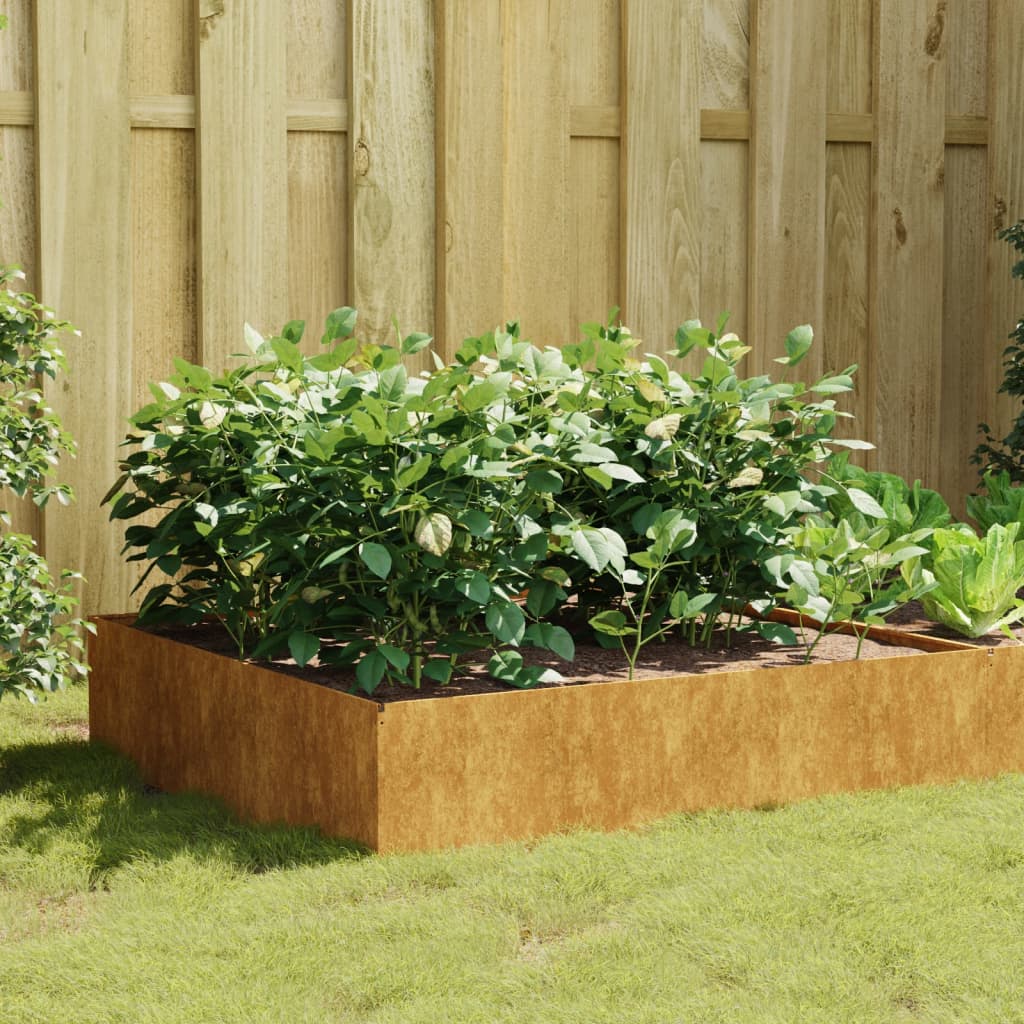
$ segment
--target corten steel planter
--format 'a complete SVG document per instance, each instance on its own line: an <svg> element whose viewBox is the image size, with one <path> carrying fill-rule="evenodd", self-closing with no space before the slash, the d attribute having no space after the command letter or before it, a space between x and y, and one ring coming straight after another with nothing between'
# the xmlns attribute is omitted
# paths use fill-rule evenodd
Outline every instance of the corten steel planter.
<svg viewBox="0 0 1024 1024"><path fill-rule="evenodd" d="M1024 768L1024 676L1005 650L946 649L920 657L899 657L410 701L383 705L134 629L132 615L97 618L97 635L90 640L90 725L92 735L136 760L146 781L168 791L194 790L215 794L247 819L314 825L382 851L431 849L536 836L574 825L612 830L680 811L775 804L836 792L987 777ZM904 645L935 650L929 638L904 637Z"/></svg>

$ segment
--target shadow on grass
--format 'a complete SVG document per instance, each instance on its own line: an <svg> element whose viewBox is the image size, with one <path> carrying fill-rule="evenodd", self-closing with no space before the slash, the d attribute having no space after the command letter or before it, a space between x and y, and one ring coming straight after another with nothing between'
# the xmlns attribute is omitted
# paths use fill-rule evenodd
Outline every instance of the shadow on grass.
<svg viewBox="0 0 1024 1024"><path fill-rule="evenodd" d="M0 749L0 801L19 796L31 801L33 809L8 816L3 841L33 854L45 854L51 845L75 838L95 850L94 876L98 885L105 873L132 859L168 859L182 853L223 861L244 872L260 873L279 868L315 865L366 856L368 851L356 843L328 838L312 827L265 826L243 824L217 800L197 794L165 794L144 786L131 762L104 745L66 739L52 743L29 744Z"/></svg>

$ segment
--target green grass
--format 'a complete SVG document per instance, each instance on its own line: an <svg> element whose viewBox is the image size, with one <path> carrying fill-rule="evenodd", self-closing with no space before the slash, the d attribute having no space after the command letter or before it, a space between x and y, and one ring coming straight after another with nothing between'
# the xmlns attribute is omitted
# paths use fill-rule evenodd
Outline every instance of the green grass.
<svg viewBox="0 0 1024 1024"><path fill-rule="evenodd" d="M426 855L376 856L308 830L245 827L209 799L147 794L128 762L81 739L86 695L78 689L37 707L5 700L0 707L0 1020L7 1024L294 1022L489 1022L670 1024L674 1022L1024 1022L1024 776L990 782L823 799L773 811L676 816L637 832L604 835L576 832L530 843Z"/></svg>

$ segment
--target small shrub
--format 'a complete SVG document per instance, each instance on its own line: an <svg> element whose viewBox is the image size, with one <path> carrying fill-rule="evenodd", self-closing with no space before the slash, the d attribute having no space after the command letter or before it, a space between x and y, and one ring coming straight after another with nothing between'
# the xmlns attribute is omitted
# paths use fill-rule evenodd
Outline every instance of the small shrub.
<svg viewBox="0 0 1024 1024"><path fill-rule="evenodd" d="M51 311L14 286L24 277L13 267L0 267L0 486L20 497L28 495L41 507L53 496L64 505L72 499L69 487L46 482L62 454L74 452L73 442L45 401L40 386L41 377L53 378L67 367L56 336L71 329L69 324L54 319ZM65 571L59 580L53 577L29 536L0 532L0 698L6 692L33 698L35 691L61 689L67 678L82 677L87 672L81 660L81 631L86 625L72 616L77 606L71 582L78 574ZM0 512L5 528L11 522L7 513Z"/></svg>

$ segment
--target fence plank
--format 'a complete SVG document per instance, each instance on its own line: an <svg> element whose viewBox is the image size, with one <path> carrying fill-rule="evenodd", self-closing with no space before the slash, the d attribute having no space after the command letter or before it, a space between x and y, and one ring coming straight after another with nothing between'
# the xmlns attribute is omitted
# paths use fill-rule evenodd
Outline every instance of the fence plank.
<svg viewBox="0 0 1024 1024"><path fill-rule="evenodd" d="M436 0L438 52L437 159L437 348L450 355L465 337L479 334L495 326L505 314L503 291L504 232L504 64L500 0Z"/></svg>
<svg viewBox="0 0 1024 1024"><path fill-rule="evenodd" d="M939 476L939 426L941 378L945 44L940 13L931 0L877 0L874 15L874 92L876 135L872 207L877 217L872 268L871 332L878 351L876 436L880 468L922 478L927 485L936 486Z"/></svg>
<svg viewBox="0 0 1024 1024"><path fill-rule="evenodd" d="M26 126L20 110L6 109L0 99L0 264L18 264L27 276L23 286L28 291L37 291L36 258L36 224L35 149L33 131ZM33 78L32 19L29 0L14 0L3 7L10 20L7 30L0 32L0 91L12 99L26 100L31 111ZM30 500L20 500L11 495L1 494L0 507L12 514L11 528L16 532L38 534L41 521L38 511Z"/></svg>
<svg viewBox="0 0 1024 1024"><path fill-rule="evenodd" d="M985 146L948 145L950 115L983 118L986 114L987 0L963 0L946 11L946 121L947 127L944 175L945 204L941 414L939 425L940 469L937 486L958 515L965 515L965 494L975 489L977 474L969 459L980 438L977 427L990 400L992 358L984 358L997 346L975 343L984 334L986 319L985 283L987 256L987 154Z"/></svg>
<svg viewBox="0 0 1024 1024"><path fill-rule="evenodd" d="M985 333L991 395L985 417L997 438L1003 437L1020 412L1020 400L994 394L1003 377L1001 352L1007 343L1007 337L1024 314L1024 302L1020 281L1011 277L1010 271L1015 255L1011 247L996 237L996 231L1024 218L1024 148L1021 144L1021 126L1024 121L1024 24L1024 7L1016 0L989 0L989 58L988 92L990 135L989 160L989 198L992 215L988 265L988 327Z"/></svg>
<svg viewBox="0 0 1024 1024"><path fill-rule="evenodd" d="M701 283L699 315L706 324L715 324L720 314L730 312L729 328L745 339L748 334L747 298L748 290L749 127L750 23L750 0L714 0L704 5L701 53L701 137L706 140L701 145Z"/></svg>
<svg viewBox="0 0 1024 1024"><path fill-rule="evenodd" d="M625 279L622 289L626 314L635 331L657 348L672 338L677 325L694 316L700 302L701 230L700 189L700 47L702 26L701 7L695 0L624 1L623 24L625 51L623 141ZM673 110L673 118L663 117L665 109Z"/></svg>
<svg viewBox="0 0 1024 1024"><path fill-rule="evenodd" d="M752 370L763 368L780 352L786 332L798 323L810 322L820 335L824 311L826 63L822 58L828 41L828 8L818 0L797 0L786 4L776 0L755 0L752 9L751 50L751 128L750 287ZM821 366L821 347L816 345L803 372L808 376ZM800 24L800 33L793 32L794 23Z"/></svg>
<svg viewBox="0 0 1024 1024"><path fill-rule="evenodd" d="M569 321L569 220L567 205L569 172L568 25L566 0L524 0L503 6L505 50L505 145L504 308L508 316L522 319L525 334L541 345L556 345L575 338L576 329Z"/></svg>
<svg viewBox="0 0 1024 1024"><path fill-rule="evenodd" d="M821 341L822 361L825 369L842 369L854 363L859 366L854 394L840 397L837 405L855 418L838 420L837 435L872 440L874 428L874 362L868 326L870 234L871 124L871 86L872 0L830 0L829 9L828 111L826 131L837 116L845 119L862 118L868 120L867 144L829 143L826 150L826 200L825 293ZM858 462L871 467L874 461L873 453L858 453Z"/></svg>
<svg viewBox="0 0 1024 1024"><path fill-rule="evenodd" d="M614 136L573 138L570 143L570 181L567 199L571 215L570 330L587 321L604 321L612 309L621 305L619 254L620 247L619 174L620 154L619 75L614 72L620 65L620 21L618 0L603 0L599 3L569 7L569 34L573 42L569 54L570 133L580 128L593 130L600 125L579 123L576 112L582 109L609 110L614 113Z"/></svg>
<svg viewBox="0 0 1024 1024"><path fill-rule="evenodd" d="M370 341L394 343L393 318L404 332L433 329L435 284L433 256L435 246L434 177L435 172L433 74L434 24L432 3L409 4L403 0L350 0L348 13L351 47L349 56L351 121L349 137L351 225L348 261L351 296L360 313L359 336Z"/></svg>
<svg viewBox="0 0 1024 1024"><path fill-rule="evenodd" d="M286 37L283 0L199 0L197 107L197 167L199 187L199 342L202 361L216 371L231 364L230 354L242 351L242 326L247 321L264 333L279 329L286 316L287 258L287 172L285 110L285 64L279 52Z"/></svg>
<svg viewBox="0 0 1024 1024"><path fill-rule="evenodd" d="M62 468L62 477L76 489L79 503L73 515L53 504L45 513L45 552L53 568L78 568L88 577L87 610L112 612L127 607L130 574L118 557L114 534L99 500L112 483L117 449L131 401L132 369L131 345L130 150L126 51L128 0L99 0L95 3L68 5L58 0L39 0L36 6L38 191L46 200L39 208L39 274L42 299L80 327L83 337L68 344L71 376L48 389L52 402L79 443L79 458ZM38 60L38 55L61 54L61 60Z"/></svg>

